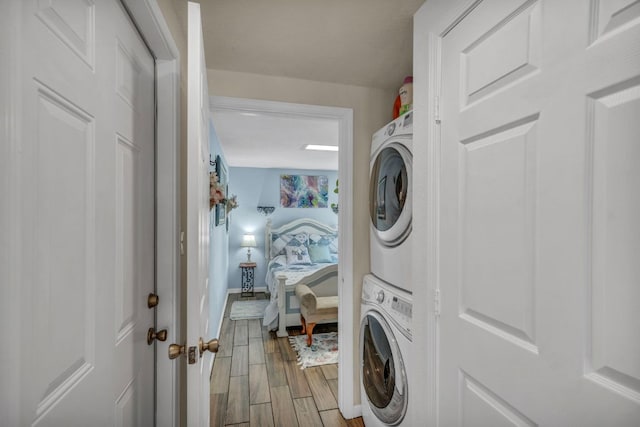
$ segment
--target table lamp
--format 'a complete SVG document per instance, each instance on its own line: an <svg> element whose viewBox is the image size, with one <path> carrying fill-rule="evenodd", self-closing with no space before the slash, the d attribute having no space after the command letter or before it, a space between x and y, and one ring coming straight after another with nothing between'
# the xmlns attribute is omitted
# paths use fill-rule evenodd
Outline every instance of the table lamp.
<svg viewBox="0 0 640 427"><path fill-rule="evenodd" d="M244 234L242 241L240 245L242 247L247 247L247 262L251 262L251 248L257 246L255 238L256 237L252 234Z"/></svg>

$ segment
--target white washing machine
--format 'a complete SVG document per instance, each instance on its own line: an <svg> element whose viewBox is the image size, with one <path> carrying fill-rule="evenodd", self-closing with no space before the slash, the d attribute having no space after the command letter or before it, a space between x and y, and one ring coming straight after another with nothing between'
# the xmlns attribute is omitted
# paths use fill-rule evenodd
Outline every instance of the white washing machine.
<svg viewBox="0 0 640 427"><path fill-rule="evenodd" d="M413 131L413 114L411 110L379 130L373 135L370 162L370 254L371 270L374 275L396 287L412 292L411 264L412 196L412 153Z"/></svg>
<svg viewBox="0 0 640 427"><path fill-rule="evenodd" d="M365 275L363 284L361 308L360 346L361 378L360 382L363 420L367 427L388 426L408 426L411 418L406 418L408 403L407 361L412 342L411 333L412 301L409 293L391 286L372 275Z"/></svg>

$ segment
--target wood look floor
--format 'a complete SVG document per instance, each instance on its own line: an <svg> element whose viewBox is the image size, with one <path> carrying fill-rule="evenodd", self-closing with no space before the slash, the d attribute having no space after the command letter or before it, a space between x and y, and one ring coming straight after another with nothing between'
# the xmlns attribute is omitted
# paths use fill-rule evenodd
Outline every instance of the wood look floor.
<svg viewBox="0 0 640 427"><path fill-rule="evenodd" d="M326 427L343 426L365 426L361 417L345 421L338 409L338 373L337 364L301 369L296 361L296 354L286 338L277 338L275 334L267 331L261 324L261 319L240 320L234 321L229 318L231 305L235 300L266 299L264 293L256 293L255 297L241 299L239 294L229 295L219 339L220 345L212 370L210 393L211 427L228 426L259 427L322 426ZM317 325L315 332L337 331L337 325ZM301 330L293 328L288 331L290 335L299 335Z"/></svg>

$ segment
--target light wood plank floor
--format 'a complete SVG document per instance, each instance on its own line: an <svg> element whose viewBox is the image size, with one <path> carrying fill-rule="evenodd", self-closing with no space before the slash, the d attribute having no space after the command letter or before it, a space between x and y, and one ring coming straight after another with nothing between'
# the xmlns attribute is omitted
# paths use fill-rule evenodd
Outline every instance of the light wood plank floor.
<svg viewBox="0 0 640 427"><path fill-rule="evenodd" d="M301 370L296 363L296 355L286 338L278 338L261 326L261 319L240 320L234 321L229 318L232 303L237 300L266 299L265 293L256 293L256 297L242 298L237 293L229 296L219 339L221 345L212 369L210 393L211 426L288 427L302 426L347 427L364 427L362 417L346 421L338 409L337 399L338 391L338 365L328 365ZM313 332L337 331L337 325L317 325ZM288 329L289 335L300 335L300 329Z"/></svg>

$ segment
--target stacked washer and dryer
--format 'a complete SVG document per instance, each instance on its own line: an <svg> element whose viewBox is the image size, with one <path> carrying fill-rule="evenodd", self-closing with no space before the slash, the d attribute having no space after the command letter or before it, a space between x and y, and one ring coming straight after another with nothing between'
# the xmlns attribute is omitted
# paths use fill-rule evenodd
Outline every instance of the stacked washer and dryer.
<svg viewBox="0 0 640 427"><path fill-rule="evenodd" d="M372 273L364 278L361 305L360 351L361 363L361 392L363 419L368 427L395 425L408 425L405 419L408 403L407 360L411 346L412 288L411 271L412 167L413 116L411 110L374 133L372 140L370 171L370 257Z"/></svg>

